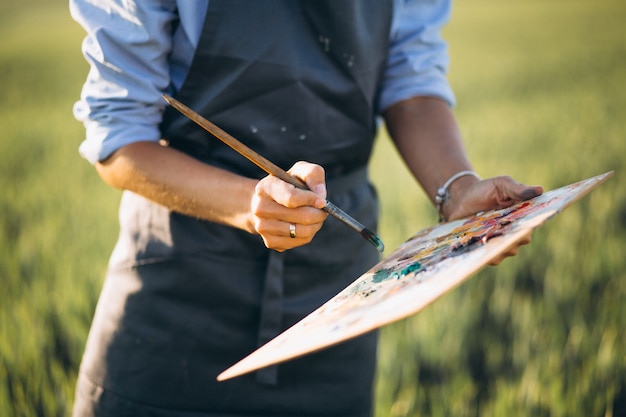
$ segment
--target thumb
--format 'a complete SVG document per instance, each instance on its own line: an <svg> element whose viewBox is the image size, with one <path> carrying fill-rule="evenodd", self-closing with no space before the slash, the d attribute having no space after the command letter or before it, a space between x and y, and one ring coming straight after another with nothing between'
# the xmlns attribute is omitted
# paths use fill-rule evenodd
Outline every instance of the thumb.
<svg viewBox="0 0 626 417"><path fill-rule="evenodd" d="M326 198L325 170L319 165L302 161L298 161L292 166L288 172L293 175L304 181L309 189L322 198Z"/></svg>
<svg viewBox="0 0 626 417"><path fill-rule="evenodd" d="M531 199L543 194L543 187L539 186L528 186L518 182L507 176L502 176L493 178L496 195L496 205L503 208L509 206L517 202Z"/></svg>
<svg viewBox="0 0 626 417"><path fill-rule="evenodd" d="M320 208L324 207L326 204L325 199L327 194L324 169L320 165L309 163L310 162L299 161L292 166L288 172L293 175L304 181L307 186L315 195L310 203L310 205Z"/></svg>

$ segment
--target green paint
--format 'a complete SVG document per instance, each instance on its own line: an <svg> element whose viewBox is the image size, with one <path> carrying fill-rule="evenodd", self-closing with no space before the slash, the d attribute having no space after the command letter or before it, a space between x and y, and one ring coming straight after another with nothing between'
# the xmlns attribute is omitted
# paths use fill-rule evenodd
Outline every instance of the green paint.
<svg viewBox="0 0 626 417"><path fill-rule="evenodd" d="M381 269L374 273L372 280L375 283L379 283L385 281L389 279L399 279L411 273L416 272L420 270L422 266L419 262L414 262L409 265L398 272L398 271L391 269Z"/></svg>
<svg viewBox="0 0 626 417"><path fill-rule="evenodd" d="M422 265L418 262L414 262L405 268L401 271L401 275L404 276L410 273L415 272L421 269Z"/></svg>
<svg viewBox="0 0 626 417"><path fill-rule="evenodd" d="M383 269L376 271L376 272L373 276L372 281L375 283L379 283L384 281L390 278L391 273L392 274L393 270L387 269Z"/></svg>

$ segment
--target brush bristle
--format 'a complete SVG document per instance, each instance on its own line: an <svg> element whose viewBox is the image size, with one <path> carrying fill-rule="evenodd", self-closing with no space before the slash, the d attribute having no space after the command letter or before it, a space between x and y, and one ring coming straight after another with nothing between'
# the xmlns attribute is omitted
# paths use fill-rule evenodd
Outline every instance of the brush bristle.
<svg viewBox="0 0 626 417"><path fill-rule="evenodd" d="M365 227L361 232L362 236L375 246L378 251L382 253L383 252L385 247L383 241L374 233Z"/></svg>

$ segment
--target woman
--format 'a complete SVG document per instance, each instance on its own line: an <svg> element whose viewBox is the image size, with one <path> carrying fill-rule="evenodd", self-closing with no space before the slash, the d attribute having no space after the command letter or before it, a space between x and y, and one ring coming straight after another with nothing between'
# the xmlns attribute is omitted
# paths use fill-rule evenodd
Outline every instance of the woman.
<svg viewBox="0 0 626 417"><path fill-rule="evenodd" d="M366 172L379 116L383 116L395 144L414 175L434 202L441 186L438 208L443 218L452 219L490 208L503 207L541 193L541 187L526 187L504 176L480 182L467 159L450 107L454 99L446 80L447 50L438 32L450 13L450 2L353 1L229 0L117 3L74 0L71 4L72 15L88 32L83 51L92 68L74 113L88 128L81 150L107 184L125 190L120 207L120 238L114 250L81 367L74 412L76 416L193 416L369 416L372 411L372 384L376 354L376 332L327 350L226 382L216 383L217 374L309 313L377 262L377 251L355 233L321 211L327 197L373 230L377 224L377 199ZM306 182L312 191L299 190L261 171L164 104L161 93L171 94L261 154Z"/></svg>

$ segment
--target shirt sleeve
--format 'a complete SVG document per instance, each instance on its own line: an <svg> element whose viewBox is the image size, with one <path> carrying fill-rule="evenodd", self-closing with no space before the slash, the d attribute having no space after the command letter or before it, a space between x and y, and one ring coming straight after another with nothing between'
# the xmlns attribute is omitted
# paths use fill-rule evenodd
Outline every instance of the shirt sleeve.
<svg viewBox="0 0 626 417"><path fill-rule="evenodd" d="M165 104L160 94L170 86L168 58L172 47L172 33L176 18L176 7L174 2L143 2L70 0L70 15L88 32L82 46L83 55L91 66L79 100L74 106L74 116L86 126L86 137L79 149L82 156L92 163L104 160L123 145L139 141L158 141L160 137L159 126Z"/></svg>
<svg viewBox="0 0 626 417"><path fill-rule="evenodd" d="M381 90L380 108L381 112L397 102L417 96L432 96L441 98L451 106L455 105L455 98L446 76L449 65L449 60L447 44L441 36L441 29L448 22L451 12L451 0L402 0L395 3L389 54Z"/></svg>

